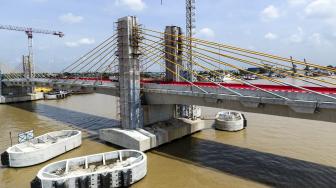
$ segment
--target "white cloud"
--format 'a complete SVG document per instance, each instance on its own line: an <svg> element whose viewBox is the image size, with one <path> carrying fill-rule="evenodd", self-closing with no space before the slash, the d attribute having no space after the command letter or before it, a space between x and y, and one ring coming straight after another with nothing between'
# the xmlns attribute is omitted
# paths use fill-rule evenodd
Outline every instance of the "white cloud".
<svg viewBox="0 0 336 188"><path fill-rule="evenodd" d="M261 17L262 21L265 21L266 22L274 20L280 17L280 14L278 9L273 5L270 5L264 9L261 13Z"/></svg>
<svg viewBox="0 0 336 188"><path fill-rule="evenodd" d="M314 0L306 6L305 10L304 10L306 15L310 18L320 19L325 22L332 25L336 26L335 20L336 18L336 0Z"/></svg>
<svg viewBox="0 0 336 188"><path fill-rule="evenodd" d="M69 13L59 16L59 20L60 20L65 23L73 24L74 23L78 23L82 22L84 18L81 16L74 15L73 13Z"/></svg>
<svg viewBox="0 0 336 188"><path fill-rule="evenodd" d="M69 47L77 47L83 45L89 45L95 43L95 39L91 38L82 38L77 41L71 42L66 42L65 45Z"/></svg>
<svg viewBox="0 0 336 188"><path fill-rule="evenodd" d="M202 28L197 35L199 35L201 37L210 38L214 38L215 36L215 32L210 28Z"/></svg>
<svg viewBox="0 0 336 188"><path fill-rule="evenodd" d="M142 0L115 0L115 4L118 6L122 6L127 7L132 10L135 11L141 11L146 8L146 5L144 1Z"/></svg>
<svg viewBox="0 0 336 188"><path fill-rule="evenodd" d="M310 35L308 39L310 43L311 43L316 46L320 46L327 47L333 46L333 42L328 39L321 34L319 33L312 33L314 34Z"/></svg>
<svg viewBox="0 0 336 188"><path fill-rule="evenodd" d="M78 45L78 43L76 42L65 42L65 45L69 47L77 47Z"/></svg>
<svg viewBox="0 0 336 188"><path fill-rule="evenodd" d="M293 34L289 37L289 41L292 43L302 43L304 40L304 32L302 28L300 27L298 27L297 32L298 33Z"/></svg>
<svg viewBox="0 0 336 188"><path fill-rule="evenodd" d="M309 2L307 1L309 0L287 0L288 4L291 6L296 6L303 5Z"/></svg>
<svg viewBox="0 0 336 188"><path fill-rule="evenodd" d="M264 38L270 40L274 40L278 38L279 37L275 34L270 32L266 34L265 34Z"/></svg>
<svg viewBox="0 0 336 188"><path fill-rule="evenodd" d="M309 38L310 41L316 45L321 45L322 44L322 40L321 35L320 33L313 33Z"/></svg>
<svg viewBox="0 0 336 188"><path fill-rule="evenodd" d="M305 9L305 13L310 16L319 17L325 18L326 17L336 16L336 0L316 0L309 3Z"/></svg>
<svg viewBox="0 0 336 188"><path fill-rule="evenodd" d="M95 43L95 40L92 38L83 38L79 40L78 43L81 44L91 44Z"/></svg>

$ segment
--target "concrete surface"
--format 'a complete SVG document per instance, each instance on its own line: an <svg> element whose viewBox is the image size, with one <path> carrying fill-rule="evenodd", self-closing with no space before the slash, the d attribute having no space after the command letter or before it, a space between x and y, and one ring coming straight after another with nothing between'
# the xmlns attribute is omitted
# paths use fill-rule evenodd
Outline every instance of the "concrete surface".
<svg viewBox="0 0 336 188"><path fill-rule="evenodd" d="M33 165L41 163L46 161L50 159L80 146L82 142L81 132L79 131L79 133L68 138L60 140L58 142L42 146L37 146L39 145L33 146L30 141L12 146L6 150L9 155L9 161L10 167L24 167ZM42 137L48 134L55 135L63 131L58 131L54 132L48 133L35 138L34 140ZM31 146L32 149L26 149Z"/></svg>
<svg viewBox="0 0 336 188"><path fill-rule="evenodd" d="M194 121L187 119L173 119L168 121L164 122L157 123L150 126L147 126L142 129L130 130L126 130L117 128L105 129L100 130L99 134L99 138L104 141L126 148L130 149L134 149L142 151L146 151L153 148L157 147L161 145L183 137L199 131L204 129L204 121L199 119Z"/></svg>
<svg viewBox="0 0 336 188"><path fill-rule="evenodd" d="M6 96L0 96L0 104L12 103L19 102L32 101L44 99L43 93L37 93L33 94L29 94L25 96L16 97Z"/></svg>

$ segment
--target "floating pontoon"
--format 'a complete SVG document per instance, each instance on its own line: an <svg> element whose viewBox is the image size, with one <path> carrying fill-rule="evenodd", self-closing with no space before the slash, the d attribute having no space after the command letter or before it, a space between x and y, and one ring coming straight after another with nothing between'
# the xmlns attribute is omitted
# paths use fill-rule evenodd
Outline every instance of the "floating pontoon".
<svg viewBox="0 0 336 188"><path fill-rule="evenodd" d="M61 131L51 132L37 137L33 139L23 143L17 144L13 146L8 148L1 156L1 160L2 164L12 167L24 167L38 164L46 161L57 156L73 149L81 145L81 131L73 130L63 130Z"/></svg>
<svg viewBox="0 0 336 188"><path fill-rule="evenodd" d="M220 112L216 115L215 126L216 129L226 131L230 131L232 132L241 130L245 128L247 124L246 118L245 118L243 114L237 112L223 111L224 112Z"/></svg>
<svg viewBox="0 0 336 188"><path fill-rule="evenodd" d="M64 160L47 165L38 172L37 176L31 183L31 188L38 188L71 187L90 188L102 188L127 187L142 179L147 173L147 156L142 152L134 150L119 150L117 151L103 153Z"/></svg>

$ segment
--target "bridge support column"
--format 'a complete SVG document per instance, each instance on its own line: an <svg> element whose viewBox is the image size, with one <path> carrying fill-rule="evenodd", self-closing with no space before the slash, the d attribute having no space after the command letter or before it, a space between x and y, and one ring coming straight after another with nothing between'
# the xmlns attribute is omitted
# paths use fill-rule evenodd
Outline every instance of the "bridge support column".
<svg viewBox="0 0 336 188"><path fill-rule="evenodd" d="M163 144L193 133L199 131L205 127L202 120L193 121L186 119L173 119L174 115L174 105L150 105L144 106L145 116L143 119L143 108L141 107L140 92L140 75L138 53L137 19L134 17L125 17L118 20L118 44L119 70L120 108L121 124L121 128L100 129L99 135L100 139L123 147L145 151ZM172 61L182 65L182 60L166 53L167 60L171 58L172 62L165 62L167 66L179 74L169 73L167 78L171 81L180 81L179 72L179 68ZM181 45L178 44L179 37L175 37L176 42L168 45L177 45L179 50L175 50L167 47L166 50L181 57L182 53ZM171 27L167 29L179 35L181 34L181 29L177 27ZM149 126L143 127L144 121Z"/></svg>
<svg viewBox="0 0 336 188"><path fill-rule="evenodd" d="M120 108L121 124L123 129L134 129L142 127L141 115L142 111L141 109L140 92L140 80L139 55L138 44L137 39L138 39L136 30L138 26L136 17L125 17L118 20L118 51L117 53L119 57L119 72L120 104Z"/></svg>
<svg viewBox="0 0 336 188"><path fill-rule="evenodd" d="M34 78L33 63L32 52L30 52L28 56L23 55L22 58L23 74L25 79L30 79ZM29 86L31 87L27 87L27 94L32 93L34 92L35 88L34 86ZM30 41L29 43L31 43Z"/></svg>
<svg viewBox="0 0 336 188"><path fill-rule="evenodd" d="M3 80L2 76L2 72L0 68L0 98L2 95L2 78Z"/></svg>
<svg viewBox="0 0 336 188"><path fill-rule="evenodd" d="M166 26L165 33L167 33L165 36L165 51L169 53L165 53L165 63L167 68L166 71L166 78L165 76L166 81L184 81L179 77L182 75L182 71L180 67L181 65L182 67L182 55L183 51L181 43L182 43L182 38L178 36L182 36L182 31L180 27L174 26ZM177 74L175 74L171 72L175 72Z"/></svg>
<svg viewBox="0 0 336 188"><path fill-rule="evenodd" d="M117 23L118 47L117 55L119 58L119 79L120 101L120 110L121 128L102 129L99 133L100 139L122 147L141 150L148 150L150 143L149 138L138 131L143 127L141 101L140 98L140 73L138 45L137 26L138 28L136 17L127 16L129 17L120 18Z"/></svg>
<svg viewBox="0 0 336 188"><path fill-rule="evenodd" d="M166 35L164 36L165 40L164 42L165 44L165 55L166 75L165 80L168 81L178 82L179 81L185 81L180 78L185 75L183 75L183 70L181 70L181 66L183 66L182 61L183 49L181 44L182 42L181 34L182 36L182 30L180 27L174 26L166 26L165 31ZM175 116L176 118L181 117L183 117L183 113L184 105L175 105Z"/></svg>
<svg viewBox="0 0 336 188"><path fill-rule="evenodd" d="M183 59L185 59L183 55L183 44L182 46L183 41L181 36L182 34L182 28L175 26L166 26L165 33L166 33L165 38L165 52L166 74L166 81L186 81L180 77L190 80L192 74L184 69L180 68L183 66ZM175 117L179 118L180 117L187 118L195 120L201 116L201 111L200 107L193 105L175 105L176 110Z"/></svg>
<svg viewBox="0 0 336 188"><path fill-rule="evenodd" d="M2 84L3 77L1 69L0 70L0 104L5 103L5 99L3 95L3 82Z"/></svg>

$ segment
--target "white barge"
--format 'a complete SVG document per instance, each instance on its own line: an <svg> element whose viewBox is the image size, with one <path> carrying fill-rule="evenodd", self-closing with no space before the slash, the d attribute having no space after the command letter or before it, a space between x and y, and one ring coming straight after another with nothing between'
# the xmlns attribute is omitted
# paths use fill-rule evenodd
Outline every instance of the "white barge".
<svg viewBox="0 0 336 188"><path fill-rule="evenodd" d="M1 161L2 165L13 167L23 167L35 165L44 162L57 156L73 149L80 146L82 141L81 131L73 130L63 130L61 131L51 132L37 137L33 139L23 143L17 144L13 146L8 148L5 152L1 154Z"/></svg>
<svg viewBox="0 0 336 188"><path fill-rule="evenodd" d="M142 179L147 173L147 156L142 152L134 150L119 150L110 152L91 155L59 161L48 165L42 168L38 173L36 178L31 183L31 188L55 188L53 187L62 188L104 188L127 187Z"/></svg>
<svg viewBox="0 0 336 188"><path fill-rule="evenodd" d="M247 121L244 115L240 113L236 112L226 111L222 111L224 112L219 112L216 116L215 124L215 128L219 130L227 131L232 132L239 131L243 129L247 126Z"/></svg>

